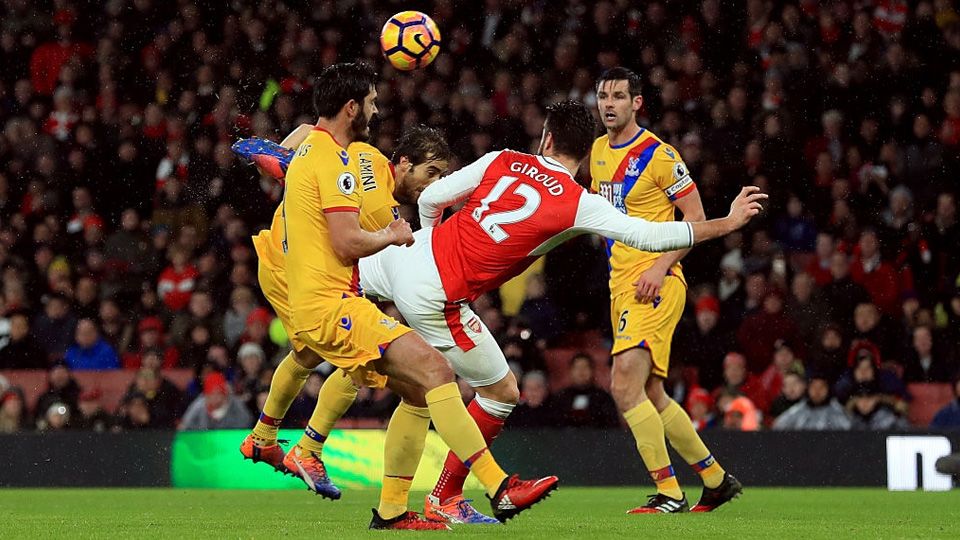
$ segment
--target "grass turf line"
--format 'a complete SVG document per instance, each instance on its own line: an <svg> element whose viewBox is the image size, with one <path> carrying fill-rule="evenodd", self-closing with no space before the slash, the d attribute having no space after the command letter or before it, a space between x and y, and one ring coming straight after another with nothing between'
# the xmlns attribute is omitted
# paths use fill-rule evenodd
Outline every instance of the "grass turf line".
<svg viewBox="0 0 960 540"><path fill-rule="evenodd" d="M457 526L452 534L459 537L548 538L574 538L581 539L631 537L768 539L819 538L960 538L960 491L941 493L907 492L894 494L881 489L764 489L747 487L744 496L712 514L656 515L625 515L626 509L644 503L648 488L560 488L553 496L504 526ZM307 534L321 538L370 538L393 533L365 530L378 497L376 490L351 490L338 502L327 501L304 491L235 491L151 489L1 489L0 494L0 538L269 538L281 538ZM476 508L489 513L489 506L482 494L474 492ZM404 538L433 537L450 533L405 533ZM413 508L422 510L423 493L412 494ZM691 492L692 505L699 493Z"/></svg>

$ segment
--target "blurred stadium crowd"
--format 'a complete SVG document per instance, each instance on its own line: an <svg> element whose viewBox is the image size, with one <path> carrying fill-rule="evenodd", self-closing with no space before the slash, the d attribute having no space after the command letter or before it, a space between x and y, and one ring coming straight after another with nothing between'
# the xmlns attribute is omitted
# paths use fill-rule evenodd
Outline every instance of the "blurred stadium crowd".
<svg viewBox="0 0 960 540"><path fill-rule="evenodd" d="M857 0L853 1L512 1L234 0L230 2L134 0L1 0L0 5L0 366L0 431L76 427L94 429L248 427L287 344L258 288L250 236L268 223L282 190L233 157L228 146L240 136L279 139L301 122L312 122L311 77L333 62L364 58L382 72L374 143L388 155L404 126L422 122L444 129L458 157L454 169L496 148L536 149L546 104L570 97L595 105L594 80L605 68L623 64L643 74L645 103L640 122L679 149L696 180L709 217L721 216L741 184L759 184L772 195L769 210L750 230L695 249L683 262L691 286L688 310L676 334L669 387L702 428L876 429L904 427L915 384L956 382L960 360L960 239L956 201L960 163L960 17L952 1ZM606 262L598 239L580 237L548 255L536 271L480 300L476 307L522 378L523 402L512 418L514 425L617 426L617 414L606 391L609 325ZM375 38L390 13L416 7L432 15L443 30L443 54L426 70L400 75L384 64ZM350 415L384 419L396 401L388 394L365 392ZM307 419L322 378L316 375L291 411L291 425ZM43 387L25 392L11 370L46 370ZM100 374L81 389L71 372L90 368L126 370ZM960 425L960 400L937 416L938 425ZM122 385L122 397L106 404L102 385Z"/></svg>

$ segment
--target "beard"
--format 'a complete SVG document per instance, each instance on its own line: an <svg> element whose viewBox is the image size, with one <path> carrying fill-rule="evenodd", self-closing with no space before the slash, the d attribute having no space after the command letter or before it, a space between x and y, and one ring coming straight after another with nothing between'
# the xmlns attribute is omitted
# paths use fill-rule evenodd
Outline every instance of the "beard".
<svg viewBox="0 0 960 540"><path fill-rule="evenodd" d="M353 141L365 142L369 140L370 134L369 126L370 120L363 114L358 114L353 120L350 125L351 139Z"/></svg>

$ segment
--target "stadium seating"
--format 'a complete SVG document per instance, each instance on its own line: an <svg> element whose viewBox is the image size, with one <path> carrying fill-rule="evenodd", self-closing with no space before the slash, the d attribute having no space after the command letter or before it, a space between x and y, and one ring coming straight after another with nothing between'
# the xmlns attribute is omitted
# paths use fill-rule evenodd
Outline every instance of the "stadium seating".
<svg viewBox="0 0 960 540"><path fill-rule="evenodd" d="M937 411L949 403L954 397L951 385L947 383L912 383L907 386L908 393L912 396L913 400L910 404L909 413L909 422L915 426L927 426Z"/></svg>
<svg viewBox="0 0 960 540"><path fill-rule="evenodd" d="M543 354L548 373L550 392L556 392L566 387L569 383L568 374L570 363L574 356L581 352L587 353L593 360L595 380L598 386L608 391L610 387L610 357L608 349L595 346L582 349L559 348L546 350Z"/></svg>
<svg viewBox="0 0 960 540"><path fill-rule="evenodd" d="M114 411L117 407L134 379L137 371L121 370L113 371L73 371L72 375L83 390L101 389L102 393L102 408L107 411ZM0 372L12 385L19 386L24 392L26 403L32 407L40 396L47 390L47 372L43 370L5 370ZM184 389L193 377L193 369L169 369L162 372L163 376L168 379L180 389Z"/></svg>

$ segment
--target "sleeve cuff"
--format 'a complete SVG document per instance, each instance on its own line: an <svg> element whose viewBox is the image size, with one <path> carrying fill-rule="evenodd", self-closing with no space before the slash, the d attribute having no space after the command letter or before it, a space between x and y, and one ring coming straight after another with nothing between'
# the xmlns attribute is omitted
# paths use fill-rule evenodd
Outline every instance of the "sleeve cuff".
<svg viewBox="0 0 960 540"><path fill-rule="evenodd" d="M324 208L323 211L325 213L350 212L359 213L360 209L358 207L348 206L336 206L334 207Z"/></svg>

